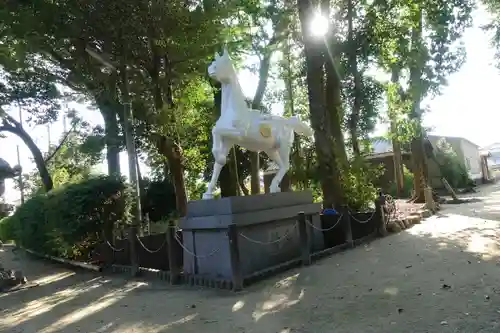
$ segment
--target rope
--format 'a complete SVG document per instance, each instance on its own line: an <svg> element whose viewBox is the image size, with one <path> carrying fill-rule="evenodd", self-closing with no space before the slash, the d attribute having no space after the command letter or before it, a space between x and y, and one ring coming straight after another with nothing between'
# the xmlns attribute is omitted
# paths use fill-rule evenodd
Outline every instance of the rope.
<svg viewBox="0 0 500 333"><path fill-rule="evenodd" d="M105 242L112 250L112 251L116 252L120 252L124 250L124 248L118 249L113 246L108 240L104 234L103 232L103 238Z"/></svg>
<svg viewBox="0 0 500 333"><path fill-rule="evenodd" d="M154 250L151 250L147 248L141 240L139 236L137 234L136 237L139 243L143 248L143 249L152 254L155 253L159 252L165 245L167 242L168 237L168 233L165 233L166 236L163 242L158 249Z"/></svg>
<svg viewBox="0 0 500 333"><path fill-rule="evenodd" d="M239 235L250 242L262 245L270 245L275 244L282 241L284 239L293 231L296 229L297 225L297 223L295 223L293 227L287 230L284 234L284 235L277 239L273 241L269 242L264 242L250 238L242 233L239 233Z"/></svg>
<svg viewBox="0 0 500 333"><path fill-rule="evenodd" d="M306 223L314 229L319 231L326 232L324 231L329 231L333 229L342 221L343 215L342 213L334 225L330 227L325 229L321 228L320 228L316 226L307 219L306 218Z"/></svg>
<svg viewBox="0 0 500 333"><path fill-rule="evenodd" d="M196 254L192 252L183 245L181 240L177 238L179 237L177 235L174 237L178 243L183 249L185 251L192 256L199 259L207 258L212 256L218 252L219 252L220 249L213 250L213 251L206 255L196 255Z"/></svg>
<svg viewBox="0 0 500 333"><path fill-rule="evenodd" d="M377 212L373 211L370 217L369 217L365 220L361 220L357 218L349 211L349 215L357 222L361 224L364 224L369 222L373 219L374 215Z"/></svg>

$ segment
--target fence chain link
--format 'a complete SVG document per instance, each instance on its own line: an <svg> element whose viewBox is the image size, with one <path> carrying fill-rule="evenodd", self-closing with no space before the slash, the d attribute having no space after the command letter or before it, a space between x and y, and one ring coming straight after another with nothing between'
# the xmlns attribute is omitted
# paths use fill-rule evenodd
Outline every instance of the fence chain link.
<svg viewBox="0 0 500 333"><path fill-rule="evenodd" d="M105 242L108 246L113 252L120 252L124 250L124 248L118 249L113 246L109 241L104 234L103 232L103 238Z"/></svg>
<svg viewBox="0 0 500 333"><path fill-rule="evenodd" d="M350 217L360 224L364 224L370 222L373 218L376 212L377 211L374 211L372 212L370 217L369 217L365 220L361 220L355 217L353 213L350 210L349 213Z"/></svg>
<svg viewBox="0 0 500 333"><path fill-rule="evenodd" d="M314 229L318 231L326 232L331 230L335 228L342 220L343 216L343 215L344 214L340 215L338 219L333 226L332 226L328 228L323 229L316 226L312 223L306 217L306 223Z"/></svg>
<svg viewBox="0 0 500 333"><path fill-rule="evenodd" d="M152 254L159 252L165 245L167 243L168 237L168 233L165 233L165 237L166 236L163 242L158 249L154 250L151 250L146 247L144 243L143 243L138 235L136 235L136 237L139 243L142 247L143 249Z"/></svg>
<svg viewBox="0 0 500 333"><path fill-rule="evenodd" d="M185 252L196 258L201 259L207 258L212 256L218 252L220 251L220 249L216 249L206 255L197 255L185 247L182 242L178 237L176 234L174 237L177 242Z"/></svg>
<svg viewBox="0 0 500 333"><path fill-rule="evenodd" d="M250 242L257 244L264 245L270 245L278 243L287 238L290 233L296 229L298 224L297 223L294 223L293 227L287 230L282 236L277 239L270 242L265 242L253 239L247 236L240 232L239 235L243 238Z"/></svg>

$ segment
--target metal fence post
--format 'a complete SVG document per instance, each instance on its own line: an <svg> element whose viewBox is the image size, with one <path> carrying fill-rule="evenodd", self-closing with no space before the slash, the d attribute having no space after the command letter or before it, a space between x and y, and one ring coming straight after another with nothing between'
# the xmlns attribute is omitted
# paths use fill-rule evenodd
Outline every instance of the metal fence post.
<svg viewBox="0 0 500 333"><path fill-rule="evenodd" d="M167 238L168 254L169 268L170 280L170 284L178 284L181 270L179 259L181 253L183 253L182 249L176 237L177 232L175 228L175 224L173 222L169 222L167 229Z"/></svg>
<svg viewBox="0 0 500 333"><path fill-rule="evenodd" d="M352 232L351 218L349 212L349 210L347 206L343 206L342 209L343 228L346 242L348 245L349 243L349 247L354 247L353 237Z"/></svg>
<svg viewBox="0 0 500 333"><path fill-rule="evenodd" d="M386 218L387 218L384 211L385 202L386 198L380 190L378 198L375 200L376 214L378 218L378 225L376 226L377 232L380 237L383 237L387 235L386 222Z"/></svg>
<svg viewBox="0 0 500 333"><path fill-rule="evenodd" d="M299 237L300 241L302 261L302 265L303 265L307 266L311 264L310 242L309 237L307 231L306 221L306 217L304 212L299 212L297 221L298 223Z"/></svg>
<svg viewBox="0 0 500 333"><path fill-rule="evenodd" d="M229 244L231 265L232 273L232 277L233 291L239 291L243 289L243 278L241 268L240 252L239 251L237 226L234 223L228 226L227 234L228 232L228 238Z"/></svg>

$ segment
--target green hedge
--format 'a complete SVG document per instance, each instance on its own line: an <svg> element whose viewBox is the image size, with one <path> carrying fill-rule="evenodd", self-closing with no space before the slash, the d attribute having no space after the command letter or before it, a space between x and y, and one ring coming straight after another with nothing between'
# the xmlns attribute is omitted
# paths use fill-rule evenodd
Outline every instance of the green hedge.
<svg viewBox="0 0 500 333"><path fill-rule="evenodd" d="M99 176L82 182L61 187L46 194L39 194L31 198L18 208L13 215L0 221L0 237L15 240L18 245L46 254L71 259L85 258L94 245L102 241L102 232L110 235L115 224L130 221L130 213L133 200L130 190L122 180L104 176Z"/></svg>

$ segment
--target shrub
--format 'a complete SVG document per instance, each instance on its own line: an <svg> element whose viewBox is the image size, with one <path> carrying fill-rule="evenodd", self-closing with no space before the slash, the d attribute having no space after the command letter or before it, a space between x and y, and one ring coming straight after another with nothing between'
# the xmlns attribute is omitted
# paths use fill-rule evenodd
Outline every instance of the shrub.
<svg viewBox="0 0 500 333"><path fill-rule="evenodd" d="M346 196L347 204L352 211L364 211L373 206L375 200L378 194L378 189L373 184L374 180L378 178L384 170L381 167L368 165L364 159L360 157L354 159L351 163L350 169L346 172L342 172L342 181Z"/></svg>
<svg viewBox="0 0 500 333"><path fill-rule="evenodd" d="M413 173L409 171L407 167L403 164L403 190L402 197L406 197L408 198L412 196L413 188L413 183L414 177ZM397 190L395 182L393 182L389 190L389 194L394 197L397 197Z"/></svg>
<svg viewBox="0 0 500 333"><path fill-rule="evenodd" d="M100 240L103 232L110 234L115 224L129 221L132 202L131 192L122 180L103 176L98 176L79 183L71 184L56 189L46 194L39 194L31 198L18 208L13 215L2 220L2 228L7 235L11 234L17 244L35 251L59 257L72 258L85 257Z"/></svg>
<svg viewBox="0 0 500 333"><path fill-rule="evenodd" d="M176 199L175 190L172 184L169 180L164 180L160 181L149 181L145 182L143 190L141 194L142 215L148 214L150 222L158 222L176 214Z"/></svg>
<svg viewBox="0 0 500 333"><path fill-rule="evenodd" d="M441 174L441 176L445 178L453 188L462 188L470 186L471 181L466 170L463 162L461 161L452 147L443 137L437 142L436 147L437 148L435 154L437 163L438 163Z"/></svg>

